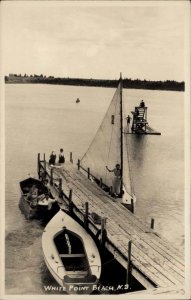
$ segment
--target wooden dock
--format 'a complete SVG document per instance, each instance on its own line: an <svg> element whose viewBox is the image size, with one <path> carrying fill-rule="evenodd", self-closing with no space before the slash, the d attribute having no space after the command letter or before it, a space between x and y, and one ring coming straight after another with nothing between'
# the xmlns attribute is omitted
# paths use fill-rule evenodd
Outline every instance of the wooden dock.
<svg viewBox="0 0 191 300"><path fill-rule="evenodd" d="M94 182L90 176L80 171L80 167L70 162L66 162L63 167L50 167L45 160L41 161L39 155L38 160L38 174L44 173L50 178L51 184L51 192L55 194L59 199L60 205L68 209L84 222L85 227L89 230L103 242L105 247L114 255L114 257L127 271L131 269L132 274L146 289L161 288L165 288L165 290L177 288L178 289L183 289L184 283L184 258L175 247L166 240L155 234L152 229L148 228L140 219L127 209L119 201L119 199L115 200L105 192ZM102 220L101 225L96 222L93 217L94 213L98 214ZM131 257L128 249L131 242Z"/></svg>

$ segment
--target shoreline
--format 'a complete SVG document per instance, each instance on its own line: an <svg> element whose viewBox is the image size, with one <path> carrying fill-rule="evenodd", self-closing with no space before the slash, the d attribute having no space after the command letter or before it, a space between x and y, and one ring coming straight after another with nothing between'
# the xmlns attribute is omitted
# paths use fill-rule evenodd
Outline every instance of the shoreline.
<svg viewBox="0 0 191 300"><path fill-rule="evenodd" d="M76 86L93 87L116 88L117 84L118 84L118 80L89 79L67 78L55 78L51 76L49 77L37 76L36 74L34 77L24 76L18 76L13 75L9 76L5 76L5 83L8 84L48 84L59 85ZM123 79L123 89L144 89L149 90L172 91L185 91L185 86L184 82L179 82L167 80L168 81L150 81L135 79L137 80L127 79Z"/></svg>

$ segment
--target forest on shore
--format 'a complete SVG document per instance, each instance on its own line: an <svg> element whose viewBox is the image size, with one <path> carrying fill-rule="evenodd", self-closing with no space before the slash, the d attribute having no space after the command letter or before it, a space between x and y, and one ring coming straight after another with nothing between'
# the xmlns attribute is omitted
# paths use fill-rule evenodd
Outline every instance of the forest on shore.
<svg viewBox="0 0 191 300"><path fill-rule="evenodd" d="M34 75L9 74L8 76L5 76L5 83L30 83L53 84L64 85L83 86L106 87L114 88L118 85L118 80L95 79L91 79L69 78L70 77L64 78L51 76L39 75L34 74ZM160 81L142 80L138 79L124 78L123 81L123 88L141 89L158 90L181 91L185 91L185 82L179 82L172 80Z"/></svg>

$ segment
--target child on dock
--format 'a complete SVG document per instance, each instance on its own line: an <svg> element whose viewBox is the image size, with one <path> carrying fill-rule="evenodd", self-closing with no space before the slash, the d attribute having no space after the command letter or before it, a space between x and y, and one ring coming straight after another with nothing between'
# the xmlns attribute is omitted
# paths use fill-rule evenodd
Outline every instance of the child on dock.
<svg viewBox="0 0 191 300"><path fill-rule="evenodd" d="M52 152L49 159L49 165L55 165L56 160L56 156L55 151L52 151Z"/></svg>
<svg viewBox="0 0 191 300"><path fill-rule="evenodd" d="M64 152L62 148L61 147L59 155L59 159L58 163L61 164L65 163L65 161Z"/></svg>

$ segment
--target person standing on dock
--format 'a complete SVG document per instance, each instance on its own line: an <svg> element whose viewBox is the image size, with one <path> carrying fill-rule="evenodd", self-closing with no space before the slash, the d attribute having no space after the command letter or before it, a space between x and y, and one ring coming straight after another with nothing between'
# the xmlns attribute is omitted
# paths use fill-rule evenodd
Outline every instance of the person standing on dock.
<svg viewBox="0 0 191 300"><path fill-rule="evenodd" d="M121 171L120 164L116 164L115 168L113 169L109 169L107 165L106 168L109 172L113 172L114 173L113 186L113 193L115 197L119 196L120 195L121 179Z"/></svg>
<svg viewBox="0 0 191 300"><path fill-rule="evenodd" d="M127 130L129 131L130 124L131 120L131 117L129 115L126 117L127 123Z"/></svg>
<svg viewBox="0 0 191 300"><path fill-rule="evenodd" d="M54 151L52 151L52 152L49 159L49 165L55 165L56 159L56 155Z"/></svg>
<svg viewBox="0 0 191 300"><path fill-rule="evenodd" d="M145 107L145 104L143 100L141 100L140 104L140 108L141 106L142 108Z"/></svg>
<svg viewBox="0 0 191 300"><path fill-rule="evenodd" d="M65 163L65 161L64 152L62 148L61 147L59 155L59 159L58 163L61 164Z"/></svg>

